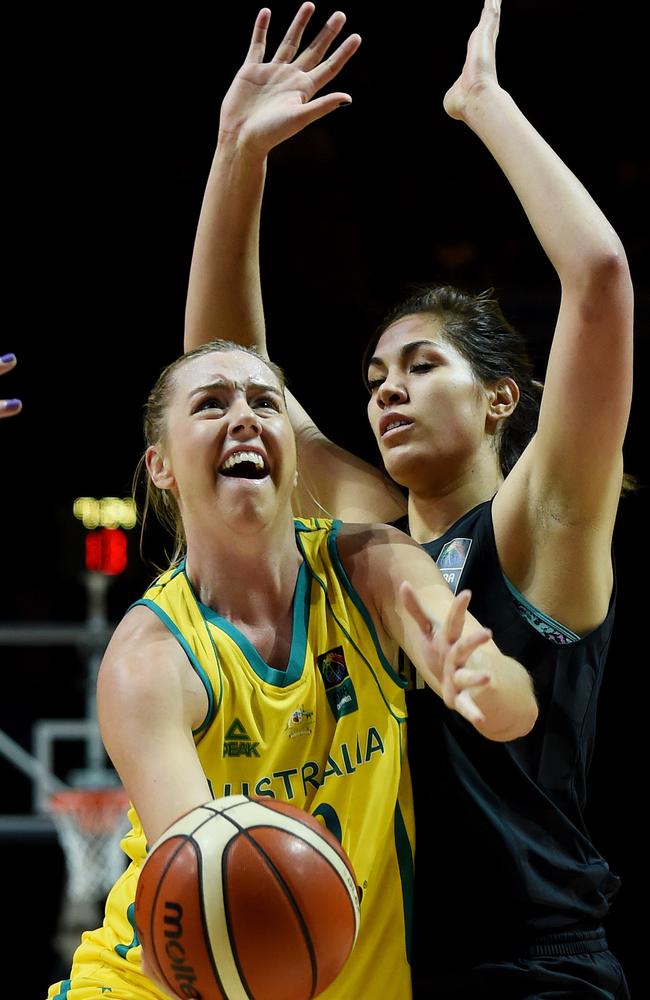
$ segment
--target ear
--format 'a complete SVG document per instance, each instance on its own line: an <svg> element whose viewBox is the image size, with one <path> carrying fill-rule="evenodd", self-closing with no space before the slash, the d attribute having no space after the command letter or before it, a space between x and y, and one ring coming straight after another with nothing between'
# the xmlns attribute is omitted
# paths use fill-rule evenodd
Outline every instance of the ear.
<svg viewBox="0 0 650 1000"><path fill-rule="evenodd" d="M149 476L152 482L157 488L166 490L172 488L176 485L174 477L170 469L164 456L157 446L149 446L146 451L145 456L146 465Z"/></svg>
<svg viewBox="0 0 650 1000"><path fill-rule="evenodd" d="M500 420L510 417L516 408L520 397L520 392L517 384L511 377L506 377L498 381L487 393L488 403L488 410L486 416L487 425L493 429Z"/></svg>

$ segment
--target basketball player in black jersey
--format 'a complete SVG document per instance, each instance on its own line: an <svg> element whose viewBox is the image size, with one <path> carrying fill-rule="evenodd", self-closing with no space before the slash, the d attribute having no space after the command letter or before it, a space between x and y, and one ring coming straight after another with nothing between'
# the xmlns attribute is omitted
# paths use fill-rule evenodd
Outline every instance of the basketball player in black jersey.
<svg viewBox="0 0 650 1000"><path fill-rule="evenodd" d="M352 521L398 520L438 563L451 588L471 587L474 615L492 629L500 646L531 669L540 705L539 720L528 737L485 747L466 724L416 686L411 693L409 738L416 807L416 899L413 968L415 997L505 1000L546 997L626 998L629 993L621 966L608 947L603 924L620 883L591 839L584 818L587 773L593 750L597 701L612 632L616 595L611 543L623 477L622 449L631 404L633 296L628 264L619 237L583 186L533 127L497 80L495 53L500 17L500 0L485 0L481 18L469 40L464 68L443 99L446 113L472 129L505 174L560 281L562 293L543 391L532 379L526 348L489 293L471 295L450 287L424 289L394 310L372 340L366 361L370 423L389 477L408 491L408 502L381 473L329 441L294 399L290 409L299 447L302 512L322 511ZM250 51L222 104L219 138L199 222L187 303L186 348L219 335L266 348L259 280L258 235L267 153L275 146L350 97L344 93L315 98L358 46L358 36L347 37L328 61L325 56L346 18L334 13L312 43L300 50L301 37L315 6L304 3L272 60L264 63L269 10L258 15ZM325 346L323 364L332 364L332 346ZM430 767L432 749L443 766Z"/></svg>

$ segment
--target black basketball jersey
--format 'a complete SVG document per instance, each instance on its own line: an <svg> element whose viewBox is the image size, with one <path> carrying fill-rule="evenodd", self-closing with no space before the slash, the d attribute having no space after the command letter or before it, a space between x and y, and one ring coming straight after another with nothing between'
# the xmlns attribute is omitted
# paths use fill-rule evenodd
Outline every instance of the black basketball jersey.
<svg viewBox="0 0 650 1000"><path fill-rule="evenodd" d="M591 841L583 819L587 777L594 741L597 699L613 626L615 595L603 623L586 637L578 638L529 606L505 580L498 559L489 502L484 502L459 519L440 539L424 544L454 591L471 588L471 613L491 630L499 649L520 661L532 673L540 718L527 736L504 744L487 740L429 689L412 688L408 695L408 736L416 815L415 963L431 964L434 943L436 965L461 953L466 963L469 951L505 954L537 937L600 924L620 883ZM408 531L405 519L396 525Z"/></svg>

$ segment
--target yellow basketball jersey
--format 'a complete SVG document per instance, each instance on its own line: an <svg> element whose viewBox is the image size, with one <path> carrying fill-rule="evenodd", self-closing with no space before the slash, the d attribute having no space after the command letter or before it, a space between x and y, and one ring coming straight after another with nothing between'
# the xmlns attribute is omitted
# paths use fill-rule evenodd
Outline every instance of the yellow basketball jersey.
<svg viewBox="0 0 650 1000"><path fill-rule="evenodd" d="M304 557L294 594L292 643L286 671L269 667L238 628L196 599L182 564L161 576L138 603L150 607L176 636L205 687L210 708L195 734L197 752L215 798L238 793L282 799L317 816L338 838L350 859L362 891L360 932L353 953L337 980L321 995L323 1000L408 1000L411 994L408 956L413 867L414 821L407 759L404 683L381 652L372 621L339 561L336 544L339 522L296 519L296 540ZM135 885L147 848L138 816L131 810L133 828L122 844L132 863L108 895L104 927L85 934L75 955L71 981L50 990L50 999L85 1000L97 994L81 991L89 981L112 988L112 996L120 996L118 983L131 985L127 997L162 996L139 971L140 948L133 924Z"/></svg>

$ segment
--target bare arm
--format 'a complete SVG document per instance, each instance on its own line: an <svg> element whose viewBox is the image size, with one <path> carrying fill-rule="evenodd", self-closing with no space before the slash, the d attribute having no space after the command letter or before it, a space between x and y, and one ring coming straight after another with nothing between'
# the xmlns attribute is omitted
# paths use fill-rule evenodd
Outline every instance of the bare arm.
<svg viewBox="0 0 650 1000"><path fill-rule="evenodd" d="M603 618L611 588L610 544L622 477L622 446L630 410L632 381L633 296L627 260L619 238L588 192L529 122L497 80L495 57L501 0L486 0L479 24L470 38L464 70L445 98L445 108L452 117L464 121L482 141L506 175L561 283L561 303L549 359L538 432L499 494L494 507L496 532L507 573L525 588L530 582L530 568L543 547L558 570L554 540L564 553L566 565L590 581L594 591L583 594L582 607L563 610L586 623ZM559 576L555 592L546 597L559 605L567 595L570 580ZM544 568L537 563L532 573L546 576Z"/></svg>
<svg viewBox="0 0 650 1000"><path fill-rule="evenodd" d="M346 21L341 11L333 14L309 46L298 54L302 36L314 10L313 3L303 3L272 60L264 61L271 12L266 7L258 13L247 55L221 105L218 141L201 209L190 272L186 309L185 350L217 337L257 347L266 352L265 332L259 269L259 227L267 157L273 148L352 98L341 91L318 97L317 92L330 82L355 52L361 41L359 35L348 36L328 58L324 58Z"/></svg>
<svg viewBox="0 0 650 1000"><path fill-rule="evenodd" d="M98 714L101 734L107 751L141 820L147 840L151 845L178 818L212 797L195 749L191 730L201 722L207 706L207 701L178 643L150 611L143 607L131 610L115 631L102 662L98 683Z"/></svg>
<svg viewBox="0 0 650 1000"><path fill-rule="evenodd" d="M503 741L519 738L529 732L537 718L537 706L530 677L524 666L501 652L491 637L491 633L466 611L471 596L467 590L454 597L435 563L417 543L398 530L384 525L365 526L346 525L339 535L339 551L353 584L375 616L382 645L391 643L403 649L425 681L449 706L462 714L487 738Z"/></svg>
<svg viewBox="0 0 650 1000"><path fill-rule="evenodd" d="M339 91L319 97L315 94L333 79L355 52L361 40L357 34L350 35L326 58L327 53L345 24L345 15L336 11L310 45L299 53L301 38L315 7L310 3L303 4L271 62L264 62L270 12L265 9L258 16L246 59L222 103L218 141L201 209L191 265L185 319L185 350L217 337L256 347L267 356L265 323L260 278L259 251L260 214L265 182L267 157L272 148L349 100L351 96ZM378 470L327 439L292 394L288 393L289 414L297 437L300 479L293 506L298 514L320 516L325 514L353 520L393 520L405 512L406 504L401 492Z"/></svg>

